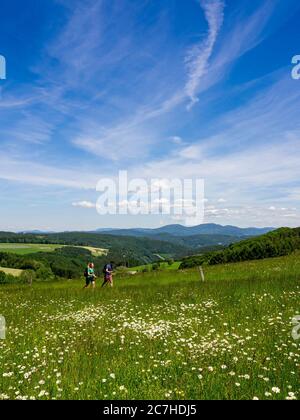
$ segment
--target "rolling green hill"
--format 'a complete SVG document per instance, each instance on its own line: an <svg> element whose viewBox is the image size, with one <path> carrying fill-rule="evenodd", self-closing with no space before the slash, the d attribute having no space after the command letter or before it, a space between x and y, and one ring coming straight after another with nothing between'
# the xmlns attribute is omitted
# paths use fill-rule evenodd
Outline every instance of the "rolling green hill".
<svg viewBox="0 0 300 420"><path fill-rule="evenodd" d="M72 232L49 234L20 234L0 232L0 244L4 247L8 244L17 244L59 245L83 247L89 247L109 250L109 257L114 257L118 262L122 262L142 264L151 262L157 260L156 254L165 254L177 258L191 253L191 249L187 246L183 244L173 244L166 241L158 240L154 240L150 238L120 237L109 235L104 235L92 233L76 232Z"/></svg>
<svg viewBox="0 0 300 420"><path fill-rule="evenodd" d="M183 261L179 268L193 267L204 264L209 265L258 259L287 255L300 248L300 228L296 229L283 228L258 237L250 238L234 244L237 238L225 235L197 235L182 237L174 237L167 233L161 233L158 238L132 237L93 233L71 232L47 234L30 234L0 233L0 266L8 268L34 271L39 279L46 279L55 276L67 278L75 278L81 276L86 265L90 260L95 263L99 276L106 261L114 261L115 266L125 266L130 267L143 266L161 261L162 257L167 260L171 259ZM95 254L95 249L102 250ZM216 247L222 248L215 252ZM224 249L224 245L230 245ZM191 256L197 252L197 256Z"/></svg>
<svg viewBox="0 0 300 420"><path fill-rule="evenodd" d="M37 273L37 278L45 280L54 276L69 278L75 278L81 276L87 263L91 261L95 263L98 275L102 273L102 268L107 261L113 261L116 266L137 266L152 263L160 260L160 254L167 258L180 259L185 256L193 254L191 248L182 244L177 244L146 238L124 237L77 232L49 234L20 234L1 232L0 237L0 265L7 268L30 270Z"/></svg>
<svg viewBox="0 0 300 420"><path fill-rule="evenodd" d="M213 265L227 263L261 259L288 255L300 249L300 228L291 229L289 228L282 228L277 230L255 238L248 239L232 245L222 251L211 252L204 255L185 258L179 268L188 268L205 264L208 265Z"/></svg>
<svg viewBox="0 0 300 420"><path fill-rule="evenodd" d="M233 243L241 241L243 239L242 237L225 235L213 234L212 235L206 234L200 234L182 237L183 236L174 236L170 234L166 233L162 233L157 235L153 236L153 239L167 241L171 243L178 244L178 245L187 246L195 250L200 249L211 247L220 247L218 246L224 247L229 245Z"/></svg>

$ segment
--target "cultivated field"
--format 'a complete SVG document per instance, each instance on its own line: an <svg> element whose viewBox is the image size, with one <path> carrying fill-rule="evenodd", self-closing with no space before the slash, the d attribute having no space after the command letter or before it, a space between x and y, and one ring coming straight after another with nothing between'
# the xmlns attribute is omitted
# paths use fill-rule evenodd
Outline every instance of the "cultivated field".
<svg viewBox="0 0 300 420"><path fill-rule="evenodd" d="M15 269L0 267L0 272L4 272L5 274L9 274L15 276L15 277L19 277L22 274L23 270Z"/></svg>
<svg viewBox="0 0 300 420"><path fill-rule="evenodd" d="M64 245L54 244L34 244L12 243L0 243L0 252L8 252L20 255L25 255L40 252L52 252L59 248L65 247ZM92 253L96 257L100 256L107 255L108 251L107 249L98 248L85 246L80 247L78 246L71 246L73 247L86 249Z"/></svg>
<svg viewBox="0 0 300 420"><path fill-rule="evenodd" d="M8 252L20 255L24 255L29 254L40 252L52 252L56 249L62 247L61 245L43 244L34 244L12 243L0 243L0 252Z"/></svg>
<svg viewBox="0 0 300 420"><path fill-rule="evenodd" d="M97 257L106 256L108 254L109 250L107 249L98 248L86 246L83 246L79 248L83 248L91 252L93 256Z"/></svg>
<svg viewBox="0 0 300 420"><path fill-rule="evenodd" d="M207 282L201 283L197 270L183 272L169 271L141 274L131 277L125 274L117 278L114 289L82 290L83 281L35 284L32 288L28 286L0 286L0 314L5 316L8 328L6 340L0 340L0 398L23 399L213 399L300 399L299 385L300 343L292 338L292 318L300 313L300 254L289 257L248 263L211 267L205 270Z"/></svg>

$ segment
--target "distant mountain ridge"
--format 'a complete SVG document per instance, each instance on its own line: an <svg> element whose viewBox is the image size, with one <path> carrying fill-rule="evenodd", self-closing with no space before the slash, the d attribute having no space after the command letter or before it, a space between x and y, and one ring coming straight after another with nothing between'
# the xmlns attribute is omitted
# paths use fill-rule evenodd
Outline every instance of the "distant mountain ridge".
<svg viewBox="0 0 300 420"><path fill-rule="evenodd" d="M19 231L16 233L21 234L32 234L37 235L42 234L42 235L46 234L50 234L55 233L54 231L50 231L36 230L28 230L24 231Z"/></svg>
<svg viewBox="0 0 300 420"><path fill-rule="evenodd" d="M188 227L178 224L174 224L161 227L162 228L146 229L141 228L131 229L99 229L93 232L100 233L106 232L106 234L122 236L150 237L162 234L167 234L181 237L197 235L219 235L240 237L257 236L267 233L275 229L270 227L260 228L251 227L247 228L241 228L229 225L225 226L217 224L204 224L192 227Z"/></svg>

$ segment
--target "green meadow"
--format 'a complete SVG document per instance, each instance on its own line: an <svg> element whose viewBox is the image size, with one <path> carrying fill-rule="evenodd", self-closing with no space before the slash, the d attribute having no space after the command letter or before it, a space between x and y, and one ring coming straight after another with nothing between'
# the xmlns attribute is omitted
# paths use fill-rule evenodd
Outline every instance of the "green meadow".
<svg viewBox="0 0 300 420"><path fill-rule="evenodd" d="M198 270L175 271L169 270L134 275L122 274L116 275L114 288L100 288L100 278L96 290L82 290L83 280L37 283L32 286L14 285L0 287L0 314L5 317L7 327L6 340L0 340L0 399L219 399L266 399L271 400L300 399L299 384L300 342L292 337L293 318L300 313L300 253L286 257L205 268L205 282L201 282Z"/></svg>
<svg viewBox="0 0 300 420"><path fill-rule="evenodd" d="M51 252L55 251L55 249L62 247L61 245L45 244L38 244L16 243L0 243L0 252L8 252L20 255L25 255L40 252Z"/></svg>
<svg viewBox="0 0 300 420"><path fill-rule="evenodd" d="M38 244L16 243L0 243L0 252L6 252L13 253L19 255L26 255L41 252L53 252L57 249L64 247L66 245L52 244ZM107 249L85 246L79 247L81 246L73 246L71 247L85 249L91 252L93 256L100 256L107 255L108 251Z"/></svg>
<svg viewBox="0 0 300 420"><path fill-rule="evenodd" d="M175 263L169 264L166 262L159 262L159 269L162 270L178 270L179 267L181 263L176 261ZM153 264L145 264L147 265L143 265L135 267L129 268L128 271L133 272L139 272L148 271L152 271Z"/></svg>

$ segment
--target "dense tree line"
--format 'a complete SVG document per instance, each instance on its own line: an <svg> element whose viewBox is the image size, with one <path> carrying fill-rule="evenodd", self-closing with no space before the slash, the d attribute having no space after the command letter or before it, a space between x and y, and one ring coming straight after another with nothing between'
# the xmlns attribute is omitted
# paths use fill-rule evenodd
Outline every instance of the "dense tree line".
<svg viewBox="0 0 300 420"><path fill-rule="evenodd" d="M135 266L147 264L159 261L159 254L169 255L170 257L184 255L185 248L176 245L144 238L113 237L104 235L84 233L71 233L44 235L0 233L0 243L54 244L65 245L52 252L39 252L26 255L19 255L12 253L0 252L0 266L8 268L22 269L26 272L18 280L27 282L51 280L55 278L66 278L70 279L77 278L83 275L84 270L88 262L94 262L96 269L96 274L101 275L104 265L109 261L113 261L116 266ZM108 249L108 255L96 256L92 255L91 251L84 248L79 248L82 246L88 246ZM6 277L6 281L2 275L2 283L7 282L12 282L10 277Z"/></svg>
<svg viewBox="0 0 300 420"><path fill-rule="evenodd" d="M290 254L295 251L300 249L300 228L291 229L287 228L282 228L261 236L239 242L240 243L233 244L223 250L214 252L210 252L203 255L189 257L184 259L180 267L181 269L204 265L212 265L260 259L282 256Z"/></svg>
<svg viewBox="0 0 300 420"><path fill-rule="evenodd" d="M150 263L155 260L155 254L166 254L174 258L180 258L188 254L192 250L182 244L175 244L160 240L155 240L148 238L139 238L123 236L116 236L93 233L79 232L71 232L47 234L21 234L0 232L0 243L13 243L36 244L54 244L70 246L87 246L106 249L115 256L126 260L128 264L133 265Z"/></svg>

